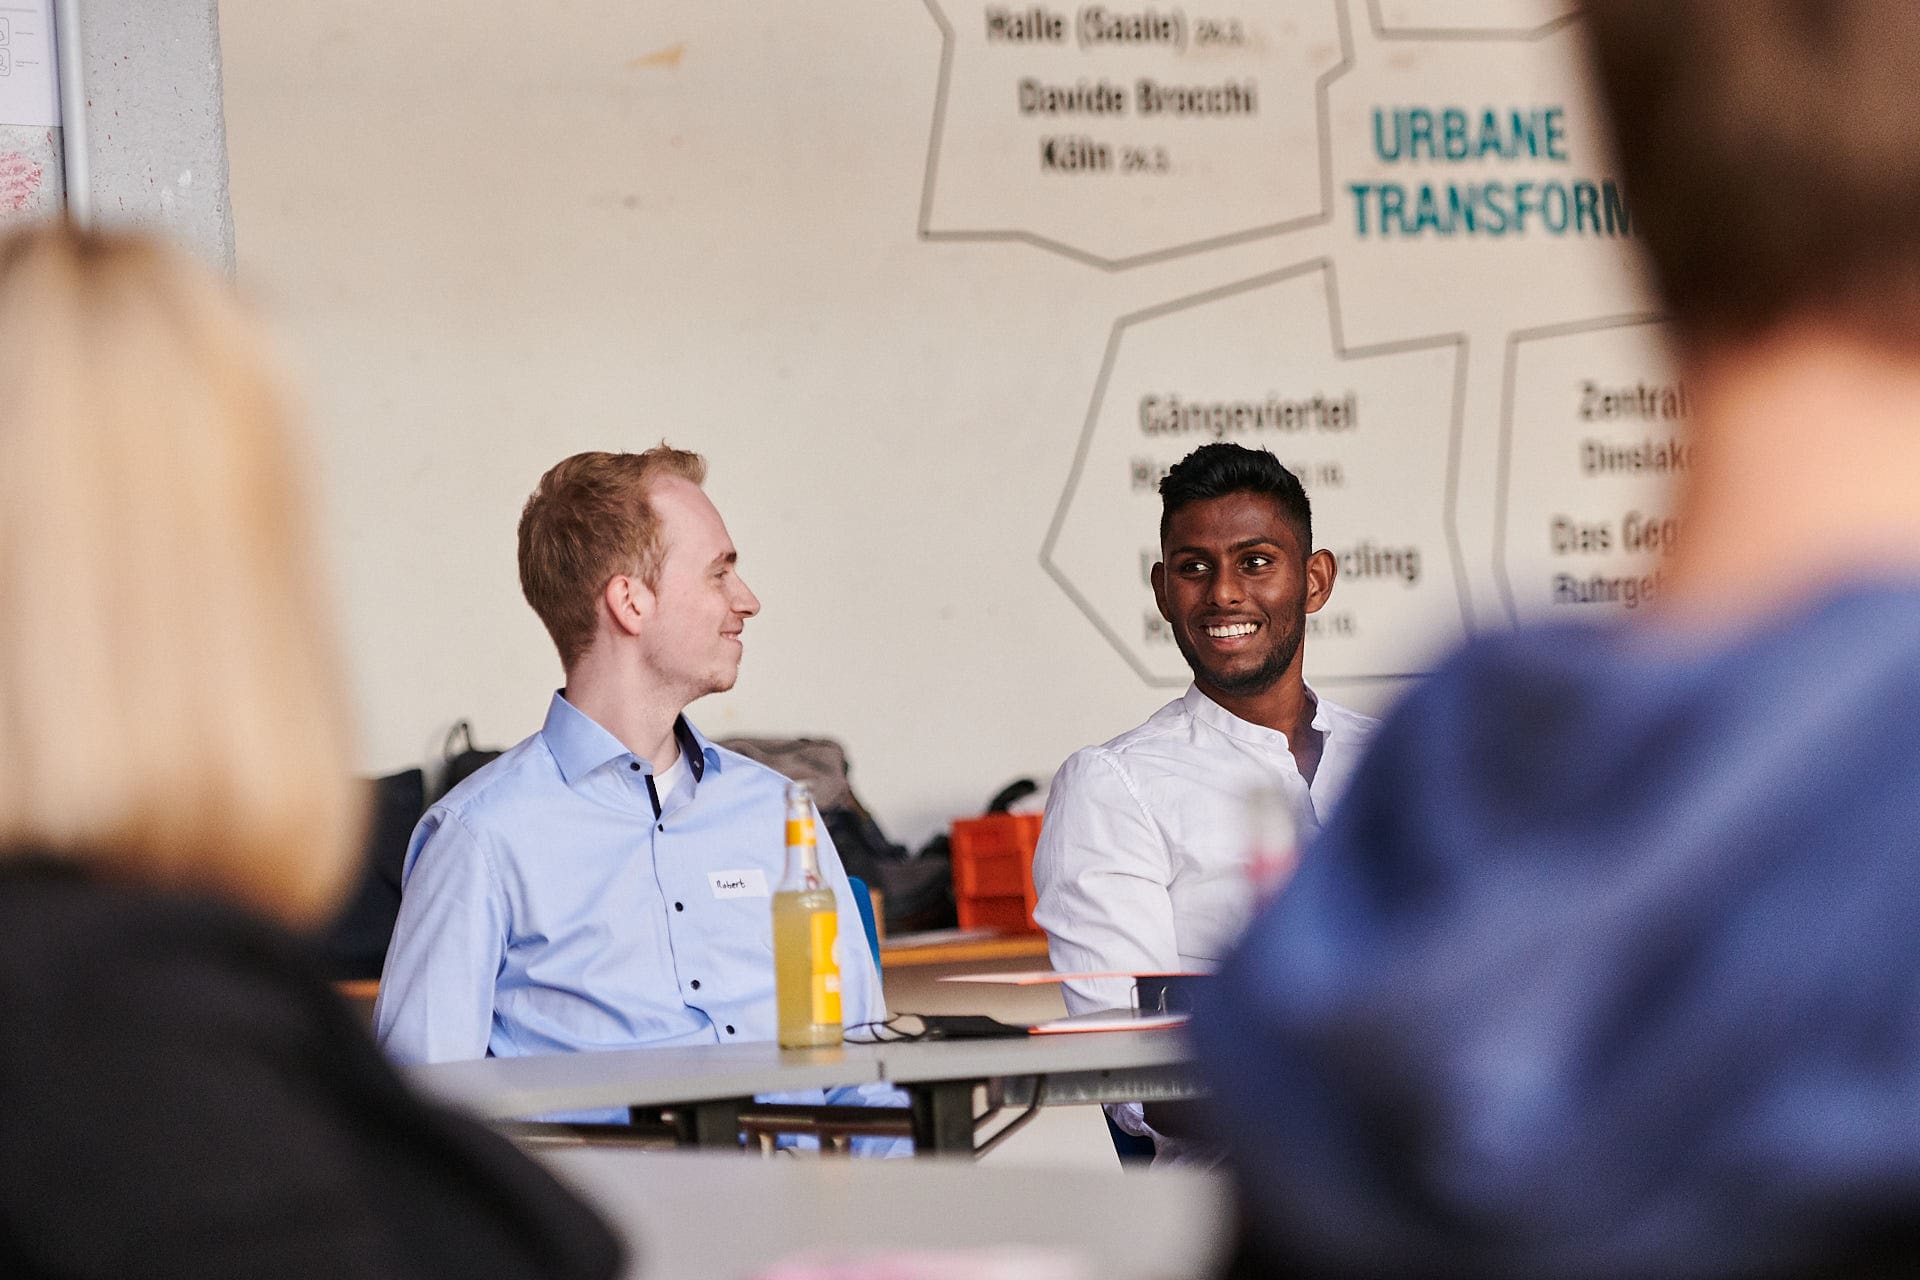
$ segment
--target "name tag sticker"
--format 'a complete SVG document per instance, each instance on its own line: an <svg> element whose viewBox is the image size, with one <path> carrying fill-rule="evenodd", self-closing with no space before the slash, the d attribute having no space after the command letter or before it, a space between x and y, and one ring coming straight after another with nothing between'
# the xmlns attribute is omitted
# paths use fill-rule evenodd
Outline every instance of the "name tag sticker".
<svg viewBox="0 0 1920 1280"><path fill-rule="evenodd" d="M715 899L750 898L766 898L771 896L764 871L757 869L708 872Z"/></svg>

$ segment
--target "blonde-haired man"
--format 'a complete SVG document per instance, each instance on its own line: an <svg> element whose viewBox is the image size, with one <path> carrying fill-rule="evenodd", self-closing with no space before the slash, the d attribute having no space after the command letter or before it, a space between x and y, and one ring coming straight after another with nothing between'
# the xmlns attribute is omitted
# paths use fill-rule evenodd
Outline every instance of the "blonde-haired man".
<svg viewBox="0 0 1920 1280"><path fill-rule="evenodd" d="M405 866L403 900L375 1011L376 1031L392 1056L410 1063L565 1051L773 1039L776 1031L769 894L783 872L784 777L709 741L681 714L688 703L736 683L745 624L761 607L737 569L738 555L719 514L700 487L706 466L698 455L662 445L639 454L585 453L564 460L544 475L520 518L519 564L524 594L556 644L567 676L541 729L452 790L416 828ZM839 901L844 1020L849 1025L886 1017L880 984L840 862L821 826L821 863Z"/></svg>

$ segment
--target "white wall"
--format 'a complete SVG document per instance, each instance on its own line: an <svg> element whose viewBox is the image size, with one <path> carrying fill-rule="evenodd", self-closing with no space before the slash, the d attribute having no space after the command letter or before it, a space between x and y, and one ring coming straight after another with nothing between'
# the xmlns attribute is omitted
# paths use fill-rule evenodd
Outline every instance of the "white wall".
<svg viewBox="0 0 1920 1280"><path fill-rule="evenodd" d="M710 456L710 491L728 520L765 613L748 627L740 686L693 709L709 733L826 734L847 743L858 786L894 837L916 843L1017 775L1047 776L1069 750L1127 728L1172 694L1144 682L1046 573L1040 559L1118 317L1352 247L1332 225L1111 271L1027 243L925 240L916 233L942 44L934 8L917 0L851 0L829 5L558 0L554 3L222 0L227 116L240 277L280 324L311 404L333 561L371 772L419 762L461 715L497 746L535 730L560 671L515 582L513 529L519 505L544 467L579 448L641 448L663 438ZM1571 252L1547 302L1485 309L1454 420L1462 435L1462 528L1473 608L1492 618L1490 514L1504 338L1513 328L1615 313L1633 305L1619 246ZM1557 92L1567 70L1565 40L1488 46L1515 67L1513 95ZM1420 64L1419 48L1375 40L1369 5L1350 0L1348 26L1362 66L1393 75ZM1416 652L1462 625L1451 596L1401 619ZM1472 266L1473 287L1497 300L1516 286L1497 264ZM1347 702L1377 706L1394 686L1369 682L1328 686ZM1151 526L1116 533L1115 555L1132 561ZM1444 42L1436 76L1461 73L1459 42ZM1336 137L1360 136L1360 116L1337 120ZM1431 494L1445 468L1422 467Z"/></svg>

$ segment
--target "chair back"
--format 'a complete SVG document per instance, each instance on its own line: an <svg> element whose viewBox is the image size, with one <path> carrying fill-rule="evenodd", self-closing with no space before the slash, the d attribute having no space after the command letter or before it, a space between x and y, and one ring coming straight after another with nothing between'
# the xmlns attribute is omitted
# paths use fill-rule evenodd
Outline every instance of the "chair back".
<svg viewBox="0 0 1920 1280"><path fill-rule="evenodd" d="M877 973L881 964L881 953L876 920L870 891L865 881L860 878L849 876L849 883L863 926L866 938L871 951Z"/></svg>

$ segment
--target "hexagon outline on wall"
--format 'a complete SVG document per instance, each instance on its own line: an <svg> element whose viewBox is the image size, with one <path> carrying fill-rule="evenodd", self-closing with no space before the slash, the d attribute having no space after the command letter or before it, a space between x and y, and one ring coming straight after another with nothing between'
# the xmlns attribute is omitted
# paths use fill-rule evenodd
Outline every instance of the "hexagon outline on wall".
<svg viewBox="0 0 1920 1280"><path fill-rule="evenodd" d="M1518 628L1522 622L1511 580L1507 539L1511 484L1513 426L1520 350L1523 343L1550 340L1610 329L1663 324L1667 318L1661 313L1639 312L1518 330L1507 335L1496 463L1492 558L1494 580L1510 624Z"/></svg>
<svg viewBox="0 0 1920 1280"><path fill-rule="evenodd" d="M1383 0L1367 0L1369 23L1373 35L1377 40L1460 41L1531 41L1541 39L1579 20L1577 11L1571 10L1533 26L1510 28L1429 28L1397 27L1388 23L1381 9Z"/></svg>
<svg viewBox="0 0 1920 1280"><path fill-rule="evenodd" d="M1023 243L1058 254L1085 265L1115 272L1199 253L1231 247L1331 222L1334 210L1332 144L1327 103L1329 87L1355 65L1355 52L1346 0L1333 0L1341 45L1341 60L1316 78L1315 95L1322 205L1317 213L1148 252L1110 259L1031 231L1007 229L936 230L930 227L953 61L954 33L937 0L922 0L942 33L942 54L917 225L919 239L930 242Z"/></svg>
<svg viewBox="0 0 1920 1280"><path fill-rule="evenodd" d="M1124 334L1134 325L1318 272L1324 273L1331 354L1339 360L1395 354L1450 345L1457 348L1443 496L1442 530L1454 573L1456 599L1464 632L1471 634L1473 616L1457 519L1460 454L1464 423L1470 343L1466 332L1457 331L1353 347L1347 345L1342 324L1335 264L1330 257L1322 256L1247 279L1208 289L1122 315L1113 324L1066 482L1038 558L1043 569L1118 654L1149 687L1184 687L1187 677L1158 677L1111 627L1052 557L1085 467ZM1331 683L1406 679L1419 673L1393 672L1339 677Z"/></svg>

